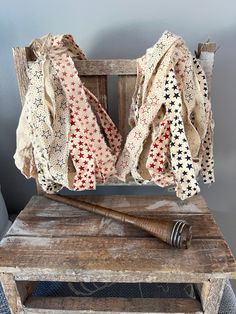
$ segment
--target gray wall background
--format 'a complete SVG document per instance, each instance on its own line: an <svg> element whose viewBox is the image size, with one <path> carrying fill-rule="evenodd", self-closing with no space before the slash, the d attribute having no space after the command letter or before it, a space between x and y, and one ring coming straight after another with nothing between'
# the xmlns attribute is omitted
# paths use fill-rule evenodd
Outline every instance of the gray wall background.
<svg viewBox="0 0 236 314"><path fill-rule="evenodd" d="M12 157L15 149L15 131L20 113L21 107L11 51L11 47L28 45L33 38L41 36L50 32L54 34L71 33L89 58L135 58L144 54L145 50L156 42L165 29L175 32L183 37L192 51L196 48L197 43L209 38L217 43L220 47L216 55L212 99L216 124L215 138L216 183L210 187L203 186L202 191L235 255L236 255L235 225L236 217L235 203L236 165L236 134L235 129L236 107L236 63L235 59L236 41L236 4L234 0L223 1L195 1L181 0L177 1L129 0L110 1L106 0L95 1L57 0L24 1L0 0L0 154L0 182L5 200L10 213L19 212L23 207L35 190L34 182L26 180L16 168ZM99 188L96 193L126 193L127 189L110 188L106 190ZM148 194L157 193L164 193L160 189L154 188L145 190ZM115 109L116 103L115 93L110 98ZM140 187L127 191L133 193L140 192Z"/></svg>

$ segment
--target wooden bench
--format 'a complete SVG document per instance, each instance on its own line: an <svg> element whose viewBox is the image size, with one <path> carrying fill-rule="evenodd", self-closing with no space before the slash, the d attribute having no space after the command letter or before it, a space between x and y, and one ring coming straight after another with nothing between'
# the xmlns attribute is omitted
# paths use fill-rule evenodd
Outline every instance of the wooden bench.
<svg viewBox="0 0 236 314"><path fill-rule="evenodd" d="M51 201L41 194L33 197L16 219L12 227L0 243L0 278L12 313L170 313L201 313L214 314L218 312L226 278L236 278L236 262L203 198L199 195L183 202L173 196L103 196L78 196L92 203L113 208L120 211L150 217L172 219L185 219L193 225L193 238L191 247L187 250L175 249L135 227ZM158 298L107 298L81 297L38 297L31 295L37 281L90 282L139 283L193 283L199 297L195 299L181 298L162 299ZM135 81L136 67L134 60L92 60L88 61L76 61L85 83L107 108L107 75L118 75L119 97L119 128L124 137L128 131L127 116ZM28 48L15 48L14 52L21 97L23 104L27 85L27 78L25 68L28 62L33 62L34 57ZM207 50L213 49L210 44L203 47ZM42 192L38 187L38 194Z"/></svg>

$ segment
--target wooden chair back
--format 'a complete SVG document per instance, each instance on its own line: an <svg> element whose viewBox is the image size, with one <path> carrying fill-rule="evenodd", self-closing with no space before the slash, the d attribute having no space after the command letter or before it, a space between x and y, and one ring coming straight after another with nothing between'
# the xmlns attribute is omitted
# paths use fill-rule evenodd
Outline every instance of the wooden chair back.
<svg viewBox="0 0 236 314"><path fill-rule="evenodd" d="M121 134L124 138L126 136L129 130L128 119L128 114L132 96L134 90L136 77L136 61L128 59L109 59L105 60L75 60L75 66L79 69L80 77L88 89L95 95L107 111L108 109L108 100L107 80L109 75L118 76L118 96L119 100L118 111L118 127ZM23 105L28 86L28 78L26 72L27 63L35 61L35 56L28 46L24 48L13 48L13 54L16 67L16 72L21 100Z"/></svg>

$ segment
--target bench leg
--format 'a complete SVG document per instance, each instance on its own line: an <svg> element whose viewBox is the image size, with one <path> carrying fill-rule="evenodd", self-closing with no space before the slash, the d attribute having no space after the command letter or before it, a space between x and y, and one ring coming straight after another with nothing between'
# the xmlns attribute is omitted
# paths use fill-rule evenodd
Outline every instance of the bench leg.
<svg viewBox="0 0 236 314"><path fill-rule="evenodd" d="M7 299L10 310L12 314L13 314L23 313L23 307L20 295L15 281L12 274L0 274L0 278L1 284L2 284L6 299Z"/></svg>
<svg viewBox="0 0 236 314"><path fill-rule="evenodd" d="M218 313L220 304L222 297L225 284L225 279L208 279L210 280L204 282L200 285L198 285L198 289L199 289L202 306L203 310L205 314L209 314Z"/></svg>

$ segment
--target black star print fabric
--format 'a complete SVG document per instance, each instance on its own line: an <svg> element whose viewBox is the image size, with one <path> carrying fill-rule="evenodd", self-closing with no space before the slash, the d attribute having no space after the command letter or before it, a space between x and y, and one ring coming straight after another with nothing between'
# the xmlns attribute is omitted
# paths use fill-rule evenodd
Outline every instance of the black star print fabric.
<svg viewBox="0 0 236 314"><path fill-rule="evenodd" d="M165 101L166 114L160 125L160 131L157 140L152 144L148 160L148 164L150 173L154 182L162 186L167 186L174 183L176 186L176 193L179 198L184 199L195 194L200 191L195 175L195 171L193 166L193 162L187 138L184 129L183 119L181 115L182 101L180 90L178 88L175 73L173 69L171 69L165 80L164 96Z"/></svg>
<svg viewBox="0 0 236 314"><path fill-rule="evenodd" d="M205 74L198 59L192 55L181 38L169 32L165 32L157 43L153 47L148 49L145 55L138 60L138 70L136 86L132 101L129 121L132 129L128 135L124 149L117 163L118 177L125 181L129 172L138 184L145 184L151 181L162 187L174 185L178 197L183 200L192 196L200 191L197 179L201 173L204 183L214 182L213 135L214 124L209 97L208 86Z"/></svg>

